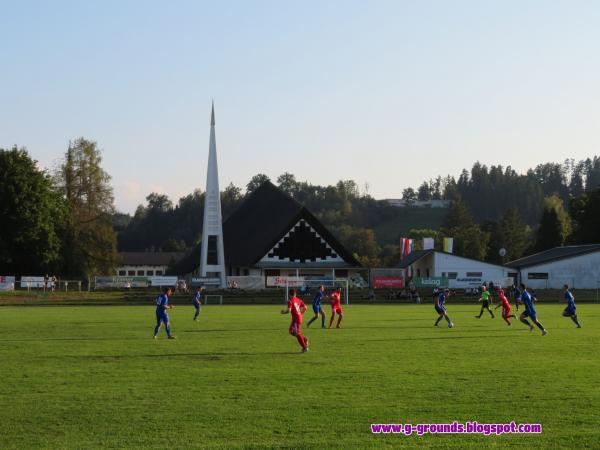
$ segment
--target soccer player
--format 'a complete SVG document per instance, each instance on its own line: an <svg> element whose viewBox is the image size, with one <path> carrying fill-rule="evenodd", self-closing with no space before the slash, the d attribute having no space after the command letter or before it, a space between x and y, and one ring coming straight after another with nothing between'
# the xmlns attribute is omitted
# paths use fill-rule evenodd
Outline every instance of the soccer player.
<svg viewBox="0 0 600 450"><path fill-rule="evenodd" d="M527 319L527 317L531 318L533 322L542 332L543 337L548 334L547 330L543 326L537 319L537 313L533 302L533 298L527 290L526 284L521 283L521 302L525 306L525 311L521 313L520 317L520 321L530 327L530 331L533 331L534 327Z"/></svg>
<svg viewBox="0 0 600 450"><path fill-rule="evenodd" d="M193 303L195 310L195 312L193 320L196 321L199 315L202 295L203 295L204 287L198 287L193 299Z"/></svg>
<svg viewBox="0 0 600 450"><path fill-rule="evenodd" d="M508 325L511 325L510 318L515 318L516 320L516 315L510 313L511 309L511 305L506 296L504 289L500 288L498 294L500 303L495 309L499 308L501 305L503 309L502 312L502 318L506 321Z"/></svg>
<svg viewBox="0 0 600 450"><path fill-rule="evenodd" d="M335 317L336 313L338 314L338 318L336 328L340 328L340 324L343 318L343 314L340 297L341 297L341 290L338 286L330 295L332 309L332 313L329 324L329 328L331 328Z"/></svg>
<svg viewBox="0 0 600 450"><path fill-rule="evenodd" d="M576 307L573 294L570 291L568 285L565 284L563 287L564 289L564 297L567 301L567 306L562 314L565 317L570 317L573 322L577 325L577 328L581 328L581 325L578 319L576 311Z"/></svg>
<svg viewBox="0 0 600 450"><path fill-rule="evenodd" d="M448 328L452 328L454 326L446 312L445 304L446 300L449 295L449 289L446 288L444 291L440 292L435 302L435 309L439 316L435 323L435 326L438 326L439 323L444 317L448 324Z"/></svg>
<svg viewBox="0 0 600 450"><path fill-rule="evenodd" d="M322 299L326 298L325 289L322 284L317 291L314 297L312 304L312 308L314 313L314 317L307 323L307 328L309 328L312 322L313 322L321 315L322 328L326 328L325 321L326 323L326 315L321 304Z"/></svg>
<svg viewBox="0 0 600 450"><path fill-rule="evenodd" d="M474 316L479 319L482 315L485 309L486 310L487 309L493 319L495 317L492 311L489 306L491 302L491 295L486 286L484 284L481 289L482 289L481 296L479 300L482 304L479 316Z"/></svg>
<svg viewBox="0 0 600 450"><path fill-rule="evenodd" d="M299 343L302 348L301 352L304 353L308 351L308 339L302 335L301 328L303 315L307 308L303 301L296 296L296 289L291 289L289 293L290 297L288 303L287 309L281 311L281 314L286 314L291 313L292 317L292 321L289 329L289 333L297 338Z"/></svg>
<svg viewBox="0 0 600 450"><path fill-rule="evenodd" d="M169 320L168 310L173 308L169 303L169 297L172 292L172 288L168 287L163 290L165 291L156 298L156 316L157 322L156 326L154 330L154 337L156 340L160 327L164 322L168 339L176 339L171 333L171 328Z"/></svg>

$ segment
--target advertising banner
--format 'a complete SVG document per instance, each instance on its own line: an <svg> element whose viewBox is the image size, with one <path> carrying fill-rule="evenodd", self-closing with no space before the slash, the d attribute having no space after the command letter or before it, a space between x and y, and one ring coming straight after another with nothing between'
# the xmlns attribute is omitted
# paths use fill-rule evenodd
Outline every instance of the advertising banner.
<svg viewBox="0 0 600 450"><path fill-rule="evenodd" d="M148 286L148 278L144 276L99 276L95 278L95 289L126 288L144 288Z"/></svg>
<svg viewBox="0 0 600 450"><path fill-rule="evenodd" d="M444 277L428 277L430 278L422 277L414 277L413 282L414 286L418 288L432 288L432 289L436 287L440 288L444 288L448 287L448 278Z"/></svg>
<svg viewBox="0 0 600 450"><path fill-rule="evenodd" d="M375 289L394 288L400 288L400 289L404 287L404 278L396 276L373 276L373 286Z"/></svg>
<svg viewBox="0 0 600 450"><path fill-rule="evenodd" d="M285 287L286 285L290 287L299 287L303 286L305 281L305 277L298 277L276 276L268 276L266 282L266 287Z"/></svg>
<svg viewBox="0 0 600 450"><path fill-rule="evenodd" d="M0 291L13 291L15 287L15 276L0 276Z"/></svg>
<svg viewBox="0 0 600 450"><path fill-rule="evenodd" d="M20 280L21 288L43 288L44 286L44 277L42 276L22 276Z"/></svg>
<svg viewBox="0 0 600 450"><path fill-rule="evenodd" d="M193 287L206 286L219 287L221 282L222 281L218 278L210 277L195 277L191 279L191 286Z"/></svg>
<svg viewBox="0 0 600 450"><path fill-rule="evenodd" d="M177 276L150 276L148 278L151 286L163 286L167 287L170 286L174 286L177 284L178 278Z"/></svg>

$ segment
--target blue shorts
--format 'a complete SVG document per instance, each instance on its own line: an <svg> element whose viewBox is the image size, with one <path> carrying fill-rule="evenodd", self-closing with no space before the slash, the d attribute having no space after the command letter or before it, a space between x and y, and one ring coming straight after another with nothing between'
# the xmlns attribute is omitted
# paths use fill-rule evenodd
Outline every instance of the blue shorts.
<svg viewBox="0 0 600 450"><path fill-rule="evenodd" d="M322 306L319 304L313 304L312 307L314 313L317 314L321 311L322 311Z"/></svg>
<svg viewBox="0 0 600 450"><path fill-rule="evenodd" d="M435 309L438 314L445 314L446 310L444 307L438 307L436 304Z"/></svg>
<svg viewBox="0 0 600 450"><path fill-rule="evenodd" d="M537 321L537 313L535 310L531 310L527 309L523 312L523 316L526 318L526 317L530 317L533 321Z"/></svg>
<svg viewBox="0 0 600 450"><path fill-rule="evenodd" d="M193 304L196 310L199 310L200 308L200 303L195 303Z"/></svg>
<svg viewBox="0 0 600 450"><path fill-rule="evenodd" d="M169 321L168 313L166 311L162 312L158 311L156 312L157 324L164 323L168 323Z"/></svg>
<svg viewBox="0 0 600 450"><path fill-rule="evenodd" d="M571 316L576 314L576 308L572 308L568 307L564 310L564 314L567 315Z"/></svg>

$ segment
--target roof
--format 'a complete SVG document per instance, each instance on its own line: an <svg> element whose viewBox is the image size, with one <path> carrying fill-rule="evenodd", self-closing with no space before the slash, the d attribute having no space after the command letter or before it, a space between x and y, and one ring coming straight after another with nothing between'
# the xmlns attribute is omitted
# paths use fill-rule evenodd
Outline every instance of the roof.
<svg viewBox="0 0 600 450"><path fill-rule="evenodd" d="M537 265L550 262L578 256L593 252L600 251L600 244L591 244L587 245L581 245L557 247L522 258L509 262L505 265L515 268L520 268Z"/></svg>
<svg viewBox="0 0 600 450"><path fill-rule="evenodd" d="M400 263L395 266L397 268L406 268L413 264L417 261L426 256L434 252L436 250L430 249L428 250L417 250L410 253L401 260Z"/></svg>
<svg viewBox="0 0 600 450"><path fill-rule="evenodd" d="M336 266L360 267L360 263L342 245L320 222L309 210L270 182L266 181L247 197L223 224L223 232L225 263L229 266L250 267L254 266L285 236L288 231L302 219L310 225L346 263ZM181 273L189 273L199 265L201 251L199 245L183 257L175 269ZM295 266L305 265L298 262Z"/></svg>
<svg viewBox="0 0 600 450"><path fill-rule="evenodd" d="M165 266L171 264L172 262L177 261L182 257L184 253L178 252L119 252L118 255L119 264L126 265L133 265L140 266L144 265L157 266Z"/></svg>
<svg viewBox="0 0 600 450"><path fill-rule="evenodd" d="M424 257L430 255L428 254L437 253L447 255L454 257L473 261L491 266L504 267L501 265L472 258L443 251L436 250L432 249L426 250L417 250L412 252L401 260L400 263L395 266L397 268L406 268L413 264Z"/></svg>

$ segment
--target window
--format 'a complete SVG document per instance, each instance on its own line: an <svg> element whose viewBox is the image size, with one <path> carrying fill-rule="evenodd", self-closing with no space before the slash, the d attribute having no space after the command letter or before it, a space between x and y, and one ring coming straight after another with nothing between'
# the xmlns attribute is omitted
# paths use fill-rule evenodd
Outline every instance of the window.
<svg viewBox="0 0 600 450"><path fill-rule="evenodd" d="M118 273L119 276L126 276L126 271L124 270L119 270Z"/></svg>
<svg viewBox="0 0 600 450"><path fill-rule="evenodd" d="M154 271L152 270L148 270L146 273L147 276L152 276L154 275Z"/></svg>
<svg viewBox="0 0 600 450"><path fill-rule="evenodd" d="M240 276L240 268L238 267L236 267L236 276Z"/></svg>
<svg viewBox="0 0 600 450"><path fill-rule="evenodd" d="M217 248L218 236L214 235L209 235L207 245L207 265L219 265L218 258L218 252Z"/></svg>
<svg viewBox="0 0 600 450"><path fill-rule="evenodd" d="M447 277L449 279L456 279L457 277L457 272L448 272Z"/></svg>
<svg viewBox="0 0 600 450"><path fill-rule="evenodd" d="M429 268L426 268L426 277L429 278L430 276L430 272Z"/></svg>
<svg viewBox="0 0 600 450"><path fill-rule="evenodd" d="M137 273L138 276L144 276L144 270L138 270Z"/></svg>
<svg viewBox="0 0 600 450"><path fill-rule="evenodd" d="M528 279L548 279L548 273L537 273L532 272L528 273Z"/></svg>
<svg viewBox="0 0 600 450"><path fill-rule="evenodd" d="M135 276L135 270L129 270L128 272L128 276Z"/></svg>
<svg viewBox="0 0 600 450"><path fill-rule="evenodd" d="M161 276L163 275L163 271L161 270L156 270L155 274L157 275L155 276Z"/></svg>
<svg viewBox="0 0 600 450"><path fill-rule="evenodd" d="M417 277L420 277L421 276L421 272L420 268L417 268Z"/></svg>
<svg viewBox="0 0 600 450"><path fill-rule="evenodd" d="M473 278L481 278L482 276L482 272L467 272L466 275L466 277Z"/></svg>
<svg viewBox="0 0 600 450"><path fill-rule="evenodd" d="M243 274L244 276L248 276L249 274L249 269L245 268L244 270L243 268Z"/></svg>

